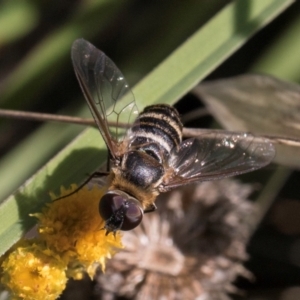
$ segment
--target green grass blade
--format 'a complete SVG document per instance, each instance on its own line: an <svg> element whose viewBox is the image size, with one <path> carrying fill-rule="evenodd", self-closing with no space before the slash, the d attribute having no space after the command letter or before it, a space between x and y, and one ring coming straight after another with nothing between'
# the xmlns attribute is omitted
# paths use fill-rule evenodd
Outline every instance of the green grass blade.
<svg viewBox="0 0 300 300"><path fill-rule="evenodd" d="M226 7L197 32L163 62L133 89L140 108L149 104L162 102L172 104L196 84L237 49L246 42L249 37L273 19L290 4L292 0L241 0L232 3ZM0 213L0 254L9 248L35 222L27 214L38 211L49 198L48 194L50 190L58 191L60 185L68 185L74 182L81 182L87 173L90 173L106 160L104 144L97 130L89 129L78 137L31 178L15 194L10 196L1 204Z"/></svg>
<svg viewBox="0 0 300 300"><path fill-rule="evenodd" d="M30 176L34 173L58 151L65 146L81 132L84 130L84 126L74 126L73 124L51 123L47 123L31 134L16 147L4 156L0 161L0 178L3 178L0 182L0 199L6 198L12 191L16 189ZM90 117L90 113L86 105L82 104L83 108L80 110L66 110L62 111L62 114L73 115L84 117ZM49 137L52 137L51 142L49 142Z"/></svg>
<svg viewBox="0 0 300 300"><path fill-rule="evenodd" d="M135 95L144 107L150 103L166 103L173 104L203 78L217 67L228 57L244 44L254 33L268 23L285 8L294 1L279 1L240 0L229 5L191 37L188 41L181 46L139 84L135 89Z"/></svg>

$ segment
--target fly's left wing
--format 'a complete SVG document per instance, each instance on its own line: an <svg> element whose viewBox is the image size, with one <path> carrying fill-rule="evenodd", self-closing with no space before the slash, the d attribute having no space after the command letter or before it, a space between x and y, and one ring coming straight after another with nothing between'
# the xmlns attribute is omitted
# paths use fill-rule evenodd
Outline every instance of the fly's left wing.
<svg viewBox="0 0 300 300"><path fill-rule="evenodd" d="M223 178L237 175L255 170L265 166L271 162L275 155L275 148L271 141L265 138L255 137L250 134L230 132L216 133L212 131L203 134L196 138L191 138L182 142L179 149L174 149L171 154L167 165L172 169L173 175L162 184L161 190L166 191L182 185L198 181L218 180Z"/></svg>
<svg viewBox="0 0 300 300"><path fill-rule="evenodd" d="M120 70L117 67L105 54L90 43L83 39L78 39L73 44L71 53L74 69L84 95L100 132L110 152L111 157L115 159L120 156L121 143L124 141L121 123L125 126L125 130L130 128L132 124L138 115L138 110L132 93L129 86Z"/></svg>

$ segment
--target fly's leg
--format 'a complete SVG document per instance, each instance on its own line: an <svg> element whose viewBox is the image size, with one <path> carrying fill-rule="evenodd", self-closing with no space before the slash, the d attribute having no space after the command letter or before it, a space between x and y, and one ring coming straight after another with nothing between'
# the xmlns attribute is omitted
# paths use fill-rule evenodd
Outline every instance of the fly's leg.
<svg viewBox="0 0 300 300"><path fill-rule="evenodd" d="M109 176L109 172L102 172L96 171L87 178L83 183L78 186L75 190L68 194L58 198L52 201L57 201L68 197L76 193L80 190L94 178L97 177Z"/></svg>

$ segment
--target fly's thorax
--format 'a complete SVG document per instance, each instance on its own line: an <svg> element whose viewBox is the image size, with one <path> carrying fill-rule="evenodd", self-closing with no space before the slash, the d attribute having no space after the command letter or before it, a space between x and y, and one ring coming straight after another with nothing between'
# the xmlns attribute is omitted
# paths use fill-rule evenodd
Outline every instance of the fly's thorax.
<svg viewBox="0 0 300 300"><path fill-rule="evenodd" d="M122 169L122 176L135 185L146 190L150 188L156 188L160 183L164 174L164 169L162 164L156 158L144 151L140 150L135 150L129 152L123 157L121 169Z"/></svg>

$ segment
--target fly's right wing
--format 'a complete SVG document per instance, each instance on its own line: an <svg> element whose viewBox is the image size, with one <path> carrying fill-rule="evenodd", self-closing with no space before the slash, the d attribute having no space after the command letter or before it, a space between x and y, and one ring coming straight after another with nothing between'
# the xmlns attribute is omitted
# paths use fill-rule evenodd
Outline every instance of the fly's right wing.
<svg viewBox="0 0 300 300"><path fill-rule="evenodd" d="M125 130L129 129L138 115L138 110L132 93L129 86L120 70L117 67L105 54L90 43L83 39L78 39L73 44L71 53L74 69L84 95L100 132L110 152L112 158L117 159L121 154L122 142L125 142L123 134Z"/></svg>
<svg viewBox="0 0 300 300"><path fill-rule="evenodd" d="M200 181L216 180L241 174L252 171L265 166L271 162L275 155L275 148L271 141L265 138L257 137L247 133L227 132L225 131L221 133L217 131L211 130L211 132L204 133L196 138L191 138L182 142L179 148L173 150L168 161L168 165L172 170L173 175L170 179L166 178L166 182L161 185L161 191L166 191L179 186L190 183Z"/></svg>

